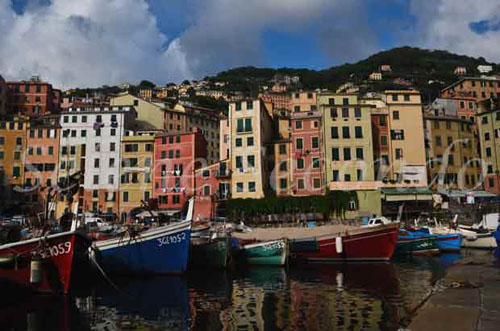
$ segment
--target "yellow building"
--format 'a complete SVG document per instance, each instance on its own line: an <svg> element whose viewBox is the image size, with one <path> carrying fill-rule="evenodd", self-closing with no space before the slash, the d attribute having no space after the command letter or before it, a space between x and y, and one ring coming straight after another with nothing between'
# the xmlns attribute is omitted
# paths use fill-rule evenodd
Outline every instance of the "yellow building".
<svg viewBox="0 0 500 331"><path fill-rule="evenodd" d="M279 139L274 139L272 145L274 158L273 167L270 178L274 190L277 196L288 196L292 195L292 170L293 162L292 164L291 144L290 119L285 116L280 116L276 118L278 126Z"/></svg>
<svg viewBox="0 0 500 331"><path fill-rule="evenodd" d="M152 180L154 153L154 140L155 136L159 131L127 131L122 139L121 148L120 189L119 211L122 219L126 219L132 209L142 206L142 202L147 202L152 196L152 191L153 187Z"/></svg>
<svg viewBox="0 0 500 331"><path fill-rule="evenodd" d="M427 155L427 167L430 187L434 190L460 189L460 190L476 188L480 183L480 164L479 162L480 156L477 150L477 142L472 129L472 123L459 117L441 116L426 115L424 119L426 149Z"/></svg>
<svg viewBox="0 0 500 331"><path fill-rule="evenodd" d="M489 192L496 194L500 194L500 99L496 99L492 100L485 100L479 104L479 112L477 116L477 122L479 126L479 134L481 150L482 162L481 161L484 189Z"/></svg>
<svg viewBox="0 0 500 331"><path fill-rule="evenodd" d="M153 89L141 89L139 92L140 97L145 100L151 100L153 97Z"/></svg>
<svg viewBox="0 0 500 331"><path fill-rule="evenodd" d="M232 198L263 198L269 185L269 153L268 149L273 135L272 120L267 111L262 101L257 99L240 102L231 102L229 105L229 122L231 126L230 135L230 153L232 169L232 177L231 181L232 193Z"/></svg>
<svg viewBox="0 0 500 331"><path fill-rule="evenodd" d="M163 129L165 120L164 117L164 110L165 106L162 102L157 103L149 101L145 99L129 94L124 94L110 99L110 106L133 106L137 113L137 122L142 124L141 128Z"/></svg>
<svg viewBox="0 0 500 331"><path fill-rule="evenodd" d="M28 123L26 118L20 117L7 118L9 119L0 120L0 182L9 186L24 186L24 164L26 141L26 130Z"/></svg>
<svg viewBox="0 0 500 331"><path fill-rule="evenodd" d="M324 130L323 131L324 137L323 141L325 152L325 174L327 183L334 182L349 182L370 181L374 181L373 162L373 151L371 121L371 106L359 103L357 94L345 94L323 93L318 95L318 108L323 115Z"/></svg>
<svg viewBox="0 0 500 331"><path fill-rule="evenodd" d="M384 148L380 155L380 159L375 162L381 165L375 175L378 180L386 180L398 183L404 183L408 186L415 187L427 187L426 157L425 152L422 106L420 92L411 90L389 90L369 98L364 98L361 102L375 106L371 113L383 118L383 123L375 123L374 127L375 139L380 140Z"/></svg>

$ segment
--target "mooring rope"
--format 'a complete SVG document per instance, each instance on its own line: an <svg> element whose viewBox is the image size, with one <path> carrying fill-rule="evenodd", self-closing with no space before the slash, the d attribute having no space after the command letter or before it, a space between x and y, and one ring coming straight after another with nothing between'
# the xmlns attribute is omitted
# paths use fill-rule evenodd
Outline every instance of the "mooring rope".
<svg viewBox="0 0 500 331"><path fill-rule="evenodd" d="M90 259L97 269L102 275L107 282L116 290L122 294L129 296L131 296L130 295L117 286L108 276L103 269L99 264L95 257L95 255L96 254L92 254L91 249L94 253L98 251L95 247L91 246L89 248L89 260Z"/></svg>

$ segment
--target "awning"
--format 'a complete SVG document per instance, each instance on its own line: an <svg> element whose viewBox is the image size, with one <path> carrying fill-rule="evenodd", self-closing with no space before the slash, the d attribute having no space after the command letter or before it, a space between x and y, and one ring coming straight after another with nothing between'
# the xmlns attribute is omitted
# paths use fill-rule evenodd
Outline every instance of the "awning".
<svg viewBox="0 0 500 331"><path fill-rule="evenodd" d="M164 215L171 216L179 213L182 211L179 209L166 209L162 210L158 210L154 211L156 212L160 215Z"/></svg>
<svg viewBox="0 0 500 331"><path fill-rule="evenodd" d="M382 199L386 201L432 201L432 191L426 188L381 188Z"/></svg>
<svg viewBox="0 0 500 331"><path fill-rule="evenodd" d="M456 190L437 190L438 194L446 196L450 198L465 198L467 195L467 193L473 193L475 199L476 198L494 198L498 196L495 194L484 191L478 191Z"/></svg>
<svg viewBox="0 0 500 331"><path fill-rule="evenodd" d="M145 218L154 217L158 217L158 212L154 211L143 211L138 214L134 216L137 218Z"/></svg>

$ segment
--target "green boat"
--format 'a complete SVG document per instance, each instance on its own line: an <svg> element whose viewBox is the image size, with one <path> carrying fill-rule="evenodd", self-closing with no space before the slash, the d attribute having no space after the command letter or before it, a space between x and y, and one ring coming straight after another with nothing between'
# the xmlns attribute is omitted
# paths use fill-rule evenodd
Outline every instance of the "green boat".
<svg viewBox="0 0 500 331"><path fill-rule="evenodd" d="M190 257L190 266L194 268L199 267L208 267L221 269L225 269L228 267L230 260L230 236L224 236L213 239L207 238L191 238Z"/></svg>
<svg viewBox="0 0 500 331"><path fill-rule="evenodd" d="M281 266L285 265L288 254L288 244L286 239L279 239L281 240L268 241L245 245L242 247L243 255L245 259L247 264L256 265L268 265Z"/></svg>
<svg viewBox="0 0 500 331"><path fill-rule="evenodd" d="M409 232L401 230L398 236L398 240L396 246L394 254L397 255L432 255L439 254L439 248L435 237L423 237L417 236Z"/></svg>

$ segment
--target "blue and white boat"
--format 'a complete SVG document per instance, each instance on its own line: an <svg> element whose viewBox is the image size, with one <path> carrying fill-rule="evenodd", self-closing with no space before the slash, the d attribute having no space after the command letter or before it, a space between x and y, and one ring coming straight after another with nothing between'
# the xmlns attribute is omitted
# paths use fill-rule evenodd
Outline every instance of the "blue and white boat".
<svg viewBox="0 0 500 331"><path fill-rule="evenodd" d="M188 262L193 203L190 199L188 213L186 220L150 229L146 231L101 241L97 241L94 243L99 255L99 261L105 271L110 273L119 274L130 274L147 273L176 274L182 273L186 270Z"/></svg>
<svg viewBox="0 0 500 331"><path fill-rule="evenodd" d="M455 252L460 251L462 240L462 236L459 232L453 233L448 233L446 234L433 232L430 228L426 227L422 227L413 233L426 237L427 236L436 238L436 242L438 246L440 252Z"/></svg>

